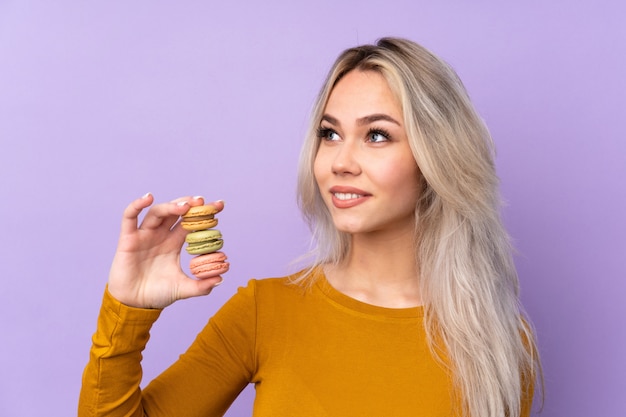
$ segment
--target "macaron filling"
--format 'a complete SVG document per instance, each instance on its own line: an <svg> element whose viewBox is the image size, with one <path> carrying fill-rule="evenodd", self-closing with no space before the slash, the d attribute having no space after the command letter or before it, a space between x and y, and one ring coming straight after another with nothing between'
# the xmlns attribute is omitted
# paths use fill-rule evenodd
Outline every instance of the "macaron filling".
<svg viewBox="0 0 626 417"><path fill-rule="evenodd" d="M202 206L195 206L190 208L182 217L181 226L182 224L183 229L190 231L194 231L212 228L216 226L218 222L214 216L217 212L216 208L210 205L206 205Z"/></svg>
<svg viewBox="0 0 626 417"><path fill-rule="evenodd" d="M182 219L181 225L185 230L192 231L196 231L210 228L214 227L218 224L218 220L211 215L209 216L203 216L203 218L199 217L195 217L191 219Z"/></svg>
<svg viewBox="0 0 626 417"><path fill-rule="evenodd" d="M186 251L192 255L200 255L215 252L223 247L223 242L221 233L217 230L213 229L214 230L205 230L189 233L186 237L187 246Z"/></svg>
<svg viewBox="0 0 626 417"><path fill-rule="evenodd" d="M190 263L190 272L199 279L204 279L214 277L229 271L229 263L227 262L227 258L225 254L221 252L215 252L213 253L197 256L192 259Z"/></svg>

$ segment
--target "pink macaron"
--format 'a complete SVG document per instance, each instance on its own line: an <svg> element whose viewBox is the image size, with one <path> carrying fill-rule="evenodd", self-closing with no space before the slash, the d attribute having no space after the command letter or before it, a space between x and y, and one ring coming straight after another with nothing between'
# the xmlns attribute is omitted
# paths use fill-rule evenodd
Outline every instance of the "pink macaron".
<svg viewBox="0 0 626 417"><path fill-rule="evenodd" d="M190 271L197 279L205 279L218 276L228 271L229 267L229 263L225 261L227 258L225 254L221 252L214 252L212 253L206 254L194 257L190 261Z"/></svg>

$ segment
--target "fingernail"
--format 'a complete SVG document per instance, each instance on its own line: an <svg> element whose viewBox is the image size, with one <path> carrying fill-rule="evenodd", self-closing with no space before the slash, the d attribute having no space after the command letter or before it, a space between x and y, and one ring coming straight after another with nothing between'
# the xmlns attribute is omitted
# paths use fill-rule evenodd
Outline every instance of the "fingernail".
<svg viewBox="0 0 626 417"><path fill-rule="evenodd" d="M222 284L224 280L223 281L223 277L222 280L214 284L214 287L216 287Z"/></svg>
<svg viewBox="0 0 626 417"><path fill-rule="evenodd" d="M198 196L194 196L193 199L199 200L197 199L203 199L204 197L199 195Z"/></svg>
<svg viewBox="0 0 626 417"><path fill-rule="evenodd" d="M177 206L183 206L189 203L186 201L181 201L177 203Z"/></svg>
<svg viewBox="0 0 626 417"><path fill-rule="evenodd" d="M145 194L141 197L143 199L149 197L151 194L151 192L149 192Z"/></svg>
<svg viewBox="0 0 626 417"><path fill-rule="evenodd" d="M219 203L220 202L225 205L225 201L220 199L221 200L217 200L215 201Z"/></svg>

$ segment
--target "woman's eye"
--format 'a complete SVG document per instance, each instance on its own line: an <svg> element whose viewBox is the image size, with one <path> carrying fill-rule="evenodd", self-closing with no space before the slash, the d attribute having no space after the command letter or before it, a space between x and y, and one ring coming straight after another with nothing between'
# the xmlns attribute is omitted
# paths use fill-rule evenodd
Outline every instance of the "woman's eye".
<svg viewBox="0 0 626 417"><path fill-rule="evenodd" d="M389 140L389 135L384 132L378 131L370 131L368 135L368 141L374 143L378 143L385 142Z"/></svg>
<svg viewBox="0 0 626 417"><path fill-rule="evenodd" d="M339 140L339 136L334 130L327 128L319 128L318 131L318 135L317 133L318 138L330 141L334 141Z"/></svg>

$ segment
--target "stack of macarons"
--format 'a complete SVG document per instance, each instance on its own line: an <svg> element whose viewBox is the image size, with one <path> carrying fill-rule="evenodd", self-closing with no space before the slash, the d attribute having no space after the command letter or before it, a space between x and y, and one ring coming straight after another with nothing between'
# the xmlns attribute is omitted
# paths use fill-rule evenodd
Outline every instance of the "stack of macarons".
<svg viewBox="0 0 626 417"><path fill-rule="evenodd" d="M186 251L192 255L196 255L190 262L190 272L199 279L204 279L221 275L229 270L229 264L226 260L226 254L217 251L223 247L223 240L220 231L213 228L217 225L218 221L215 215L219 210L215 207L211 205L205 205L191 207L186 214L182 216L181 226L189 232L185 240L187 244Z"/></svg>

